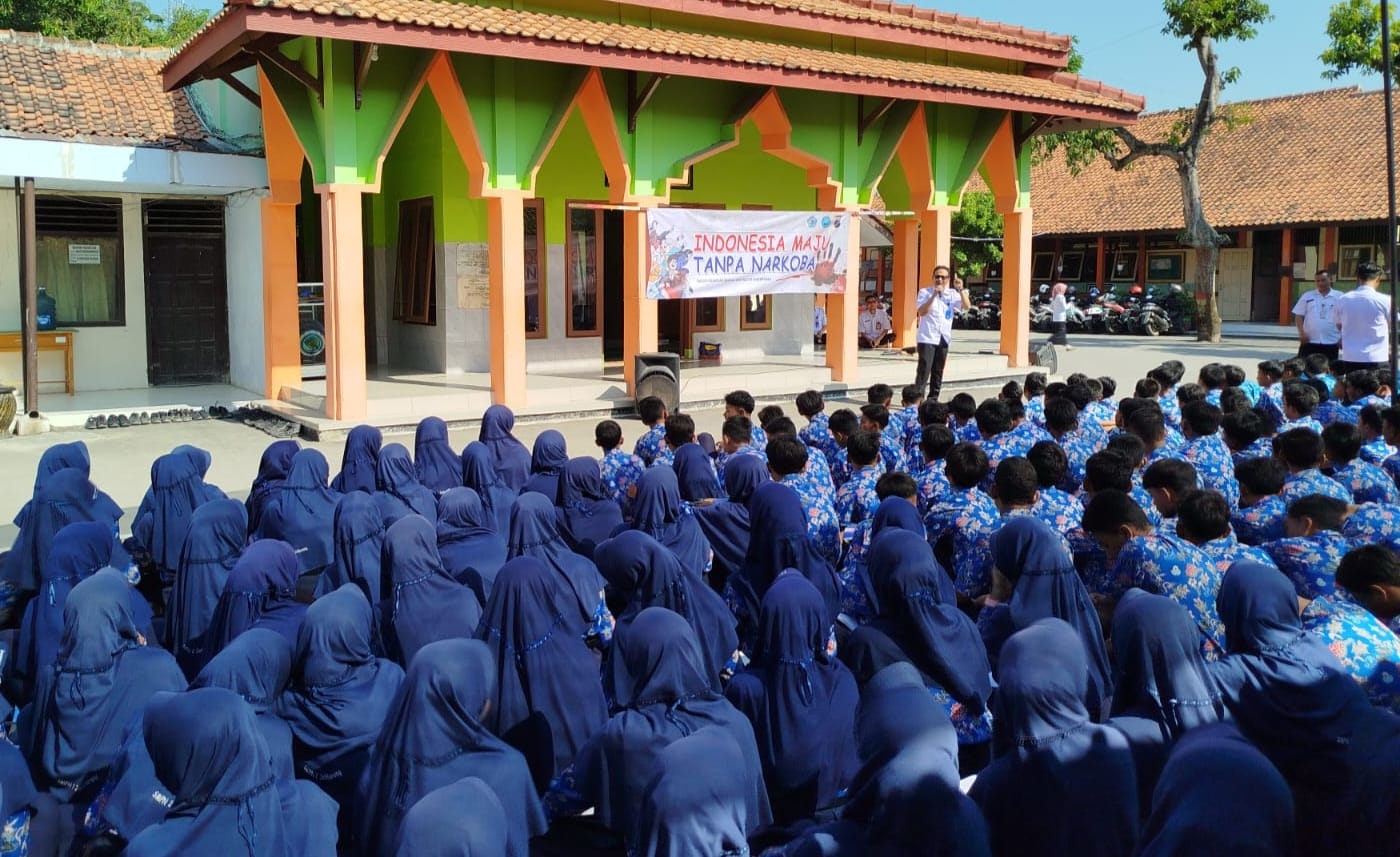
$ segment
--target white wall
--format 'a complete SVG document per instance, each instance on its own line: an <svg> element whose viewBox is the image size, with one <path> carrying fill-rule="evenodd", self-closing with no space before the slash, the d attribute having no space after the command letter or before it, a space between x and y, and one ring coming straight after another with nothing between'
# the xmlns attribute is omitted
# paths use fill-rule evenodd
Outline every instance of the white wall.
<svg viewBox="0 0 1400 857"><path fill-rule="evenodd" d="M19 256L17 196L11 187L0 192L0 330L15 331L21 329L20 260ZM9 377L0 369L0 378Z"/></svg>
<svg viewBox="0 0 1400 857"><path fill-rule="evenodd" d="M225 234L230 360L230 382L234 385L266 394L262 266L261 193L244 192L227 196L225 208Z"/></svg>

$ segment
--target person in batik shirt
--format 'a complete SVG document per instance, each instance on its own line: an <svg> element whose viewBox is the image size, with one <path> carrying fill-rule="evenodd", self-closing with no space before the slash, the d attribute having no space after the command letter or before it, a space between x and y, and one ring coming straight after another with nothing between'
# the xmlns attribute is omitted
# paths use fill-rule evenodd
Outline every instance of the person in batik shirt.
<svg viewBox="0 0 1400 857"><path fill-rule="evenodd" d="M719 483L722 484L726 464L736 457L744 455L763 456L762 452L753 441L753 432L756 427L746 416L726 417L723 423L721 439L722 449L716 463L716 470Z"/></svg>
<svg viewBox="0 0 1400 857"><path fill-rule="evenodd" d="M1343 557L1358 544L1340 532L1350 508L1349 504L1337 498L1314 494L1303 497L1291 503L1284 523L1285 538L1261 545L1277 566L1293 583L1300 597L1312 599L1335 594L1335 573Z"/></svg>
<svg viewBox="0 0 1400 857"><path fill-rule="evenodd" d="M1306 383L1295 381L1284 384L1283 390L1284 412L1285 420L1278 427L1279 435L1294 428L1308 428L1320 434L1323 425L1312 416L1320 403L1320 395L1318 390Z"/></svg>
<svg viewBox="0 0 1400 857"><path fill-rule="evenodd" d="M859 430L859 419L853 411L843 408L834 412L829 421L829 427L838 447L830 468L834 484L838 489L850 478L851 470L845 447L850 436Z"/></svg>
<svg viewBox="0 0 1400 857"><path fill-rule="evenodd" d="M986 456L989 469L981 487L985 491L991 490L992 476L1001 460L1012 457L1024 457L1034 443L1029 438L1012 434L1013 425L1010 410L1005 402L999 399L988 399L980 404L976 411L977 424L981 439L978 444Z"/></svg>
<svg viewBox="0 0 1400 857"><path fill-rule="evenodd" d="M1359 411L1357 426L1362 439L1360 457L1367 462L1380 467L1385 460L1396 454L1396 449L1387 443L1384 437L1383 408L1376 406L1366 406Z"/></svg>
<svg viewBox="0 0 1400 857"><path fill-rule="evenodd" d="M807 516L808 535L821 554L834 565L839 559L842 541L841 526L834 507L832 496L814 485L812 480L805 475L809 454L806 446L794 436L773 437L766 451L770 473L775 480L789 486L797 495Z"/></svg>
<svg viewBox="0 0 1400 857"><path fill-rule="evenodd" d="M1170 536L1176 534L1178 507L1179 498L1189 491L1201 488L1196 468L1189 462L1178 459L1163 459L1152 464L1143 472L1142 485L1152 499L1153 505L1161 516L1161 520L1157 527L1158 534Z"/></svg>
<svg viewBox="0 0 1400 857"><path fill-rule="evenodd" d="M1261 548L1242 544L1230 527L1231 510L1227 500L1218 492L1200 489L1184 492L1176 501L1176 537L1200 548L1215 564L1217 571L1222 577L1233 563L1239 561L1251 561L1270 567L1276 567L1271 557Z"/></svg>
<svg viewBox="0 0 1400 857"><path fill-rule="evenodd" d="M1285 464L1289 471L1280 495L1286 505L1290 506L1295 501L1305 496L1316 494L1333 497L1348 503L1352 502L1352 494L1347 488L1324 475L1320 468L1324 461L1322 439L1319 433L1303 428L1296 428L1281 433L1274 439L1274 455Z"/></svg>
<svg viewBox="0 0 1400 857"><path fill-rule="evenodd" d="M1236 466L1236 477L1241 493L1240 508L1231 515L1231 527L1241 542L1248 545L1257 545L1284 537L1283 523L1288 509L1280 495L1288 471L1283 462L1273 457L1250 458Z"/></svg>
<svg viewBox="0 0 1400 857"><path fill-rule="evenodd" d="M804 444L822 454L826 461L828 472L833 468L837 452L840 448L830 430L828 417L824 412L824 400L820 392L813 390L807 390L797 396L795 403L799 414L808 420L808 425L799 430L799 437Z"/></svg>
<svg viewBox="0 0 1400 857"><path fill-rule="evenodd" d="M1066 473L1056 487L1065 492L1072 494L1079 491L1085 477L1085 469L1088 458L1100 450L1100 443L1081 424L1081 414L1069 399L1061 397L1052 397L1047 399L1045 406L1046 427L1052 439L1063 451L1067 460Z"/></svg>
<svg viewBox="0 0 1400 857"><path fill-rule="evenodd" d="M1368 503L1351 506L1342 527L1342 533L1358 544L1380 544L1395 549L1400 549L1400 506L1386 504Z"/></svg>
<svg viewBox="0 0 1400 857"><path fill-rule="evenodd" d="M852 469L851 477L836 491L835 508L844 531L872 516L879 505L880 499L876 493L876 484L885 471L881 463L881 438L877 433L870 431L857 431L848 439L846 450Z"/></svg>
<svg viewBox="0 0 1400 857"><path fill-rule="evenodd" d="M1238 505L1239 491L1234 472L1234 463L1229 449L1218 433L1224 415L1218 406L1199 401L1183 408L1182 417L1185 443L1180 452L1182 458L1194 465L1202 486L1222 493L1233 507Z"/></svg>
<svg viewBox="0 0 1400 857"><path fill-rule="evenodd" d="M1274 430L1269 418L1257 409L1232 412L1224 415L1221 422L1221 436L1231 453L1233 465L1237 466L1248 458L1272 457Z"/></svg>
<svg viewBox="0 0 1400 857"><path fill-rule="evenodd" d="M645 465L641 458L622 449L624 440L620 425L612 420L603 420L595 428L595 442L603 452L600 468L600 474L611 497L620 505L625 517L629 517L633 491L645 470Z"/></svg>
<svg viewBox="0 0 1400 857"><path fill-rule="evenodd" d="M1083 507L1074 497L1057 487L1065 480L1069 465L1065 450L1053 441L1041 441L1033 446L1026 457L1035 470L1038 487L1038 496L1033 509L1035 516L1046 523L1056 532L1064 534L1079 526Z"/></svg>
<svg viewBox="0 0 1400 857"><path fill-rule="evenodd" d="M1339 594L1313 599L1302 608L1301 616L1304 629L1319 637L1341 664L1346 672L1359 684L1373 705L1400 714L1400 638L1380 620L1358 604Z"/></svg>
<svg viewBox="0 0 1400 857"><path fill-rule="evenodd" d="M638 414L647 428L637 440L632 453L639 458L645 466L650 466L661 452L664 446L668 414L665 405L659 397L649 396L638 401L637 406Z"/></svg>
<svg viewBox="0 0 1400 857"><path fill-rule="evenodd" d="M950 450L946 458L945 469L952 490L943 501L934 504L924 519L929 541L942 565L953 570L955 585L959 592L972 599L985 594L990 590L990 567L988 563L990 536L998 527L1001 517L994 500L978 488L986 477L989 469L986 456L976 444L959 443Z"/></svg>
<svg viewBox="0 0 1400 857"><path fill-rule="evenodd" d="M1335 578L1337 586L1395 632L1400 632L1400 553L1384 545L1364 545L1349 552L1338 566Z"/></svg>
<svg viewBox="0 0 1400 857"><path fill-rule="evenodd" d="M1376 503L1393 504L1400 503L1400 491L1393 480L1379 467L1361 459L1362 441L1361 432L1357 426L1339 422L1329 425L1323 430L1322 439L1326 457L1327 475L1349 491L1355 504Z"/></svg>
<svg viewBox="0 0 1400 857"><path fill-rule="evenodd" d="M952 431L945 425L927 425L922 431L919 449L923 464L915 478L917 503L921 518L927 515L933 505L943 500L953 492L945 471L945 457L956 443Z"/></svg>
<svg viewBox="0 0 1400 857"><path fill-rule="evenodd" d="M879 455L883 472L894 472L907 471L903 449L897 434L890 431L891 414L884 405L872 403L862 406L859 422L860 430L877 434L879 441Z"/></svg>

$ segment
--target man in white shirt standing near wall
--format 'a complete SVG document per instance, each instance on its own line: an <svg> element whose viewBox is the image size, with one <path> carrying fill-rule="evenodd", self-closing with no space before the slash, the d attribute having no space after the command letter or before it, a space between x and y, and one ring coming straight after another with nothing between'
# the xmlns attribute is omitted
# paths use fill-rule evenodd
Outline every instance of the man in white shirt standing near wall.
<svg viewBox="0 0 1400 857"><path fill-rule="evenodd" d="M933 269L933 285L920 289L916 298L918 323L916 337L918 361L914 385L922 389L925 382L929 383L927 399L938 400L951 338L953 317L958 308L966 309L970 307L970 297L959 282L950 287L951 269L944 264Z"/></svg>
<svg viewBox="0 0 1400 857"><path fill-rule="evenodd" d="M881 347L892 339L892 327L888 314L880 305L879 299L873 294L865 298L864 308L859 316L859 347L867 349Z"/></svg>
<svg viewBox="0 0 1400 857"><path fill-rule="evenodd" d="M1337 324L1335 307L1339 294L1333 292L1330 273L1325 270L1318 270L1315 275L1315 288L1302 295L1293 309L1300 344L1298 356L1303 357L1316 353L1325 354L1331 364L1338 360L1341 333Z"/></svg>
<svg viewBox="0 0 1400 857"><path fill-rule="evenodd" d="M1379 293L1377 287L1383 270L1374 262L1362 262L1357 267L1358 288L1338 297L1336 304L1336 313L1341 334L1339 363L1334 364L1333 373L1337 378L1352 370L1365 369L1375 370L1388 366L1392 305L1390 296Z"/></svg>

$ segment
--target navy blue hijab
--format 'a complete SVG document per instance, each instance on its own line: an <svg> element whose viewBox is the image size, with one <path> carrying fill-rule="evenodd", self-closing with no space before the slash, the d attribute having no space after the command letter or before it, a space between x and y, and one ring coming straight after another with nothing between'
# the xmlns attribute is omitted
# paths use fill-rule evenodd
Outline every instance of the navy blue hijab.
<svg viewBox="0 0 1400 857"><path fill-rule="evenodd" d="M250 857L298 857L302 855L335 855L334 803L308 783L279 781L268 761L268 749L249 706L230 690L209 687L161 698L150 706L144 718L143 733L155 774L175 798L164 821L140 833L123 852L134 857L198 854L243 855Z"/></svg>
<svg viewBox="0 0 1400 857"><path fill-rule="evenodd" d="M430 416L420 421L415 432L414 462L417 479L423 486L436 493L440 493L462 485L461 458L451 447L446 423L438 417Z"/></svg>
<svg viewBox="0 0 1400 857"><path fill-rule="evenodd" d="M382 575L390 580L393 586L389 609L384 612L383 634L388 654L402 665L407 665L419 649L434 641L456 637L469 637L475 632L481 617L481 605L471 590L454 580L444 568L439 555L433 524L417 515L409 515L390 526L385 535Z"/></svg>
<svg viewBox="0 0 1400 857"><path fill-rule="evenodd" d="M165 644L190 677L209 656L205 654L206 634L229 576L247 544L247 507L230 498L210 501L197 509L191 518L189 534L182 550L180 564L169 596L165 624Z"/></svg>
<svg viewBox="0 0 1400 857"><path fill-rule="evenodd" d="M595 658L581 638L567 631L566 618L574 609L572 594L560 587L557 577L539 560L529 556L512 559L502 568L476 635L492 649L497 669L494 697L484 725L524 754L540 792L571 763L578 749L603 726L608 714Z"/></svg>
<svg viewBox="0 0 1400 857"><path fill-rule="evenodd" d="M406 448L402 444L392 443L382 448L378 462L375 500L380 509L386 528L405 516L416 514L431 522L436 520L436 499L433 493L417 481L414 465Z"/></svg>
<svg viewBox="0 0 1400 857"><path fill-rule="evenodd" d="M1213 688L1199 650L1199 633L1189 613L1171 598L1134 589L1127 592L1115 608L1112 625L1115 654L1114 687L1111 711L1113 718L1128 717L1144 718L1159 726L1171 740L1180 738L1187 730L1216 722L1223 712L1220 696Z"/></svg>
<svg viewBox="0 0 1400 857"><path fill-rule="evenodd" d="M513 509L507 545L507 557L532 556L544 562L557 576L557 584L574 597L574 613L568 617L568 632L582 637L592 623L605 583L593 561L572 551L559 532L554 506L546 497L533 492L526 492L518 496Z"/></svg>
<svg viewBox="0 0 1400 857"><path fill-rule="evenodd" d="M642 857L693 857L697 855L748 854L747 832L754 827L747 818L748 805L745 780L732 774L744 768L744 753L731 735L723 729L711 726L681 738L659 752L654 775L643 792L639 835L633 853Z"/></svg>
<svg viewBox="0 0 1400 857"><path fill-rule="evenodd" d="M319 450L303 449L294 456L287 478L265 509L258 537L277 539L287 542L295 549L302 574L314 573L331 564L334 558L333 521L341 495L328 487L329 470L326 460Z"/></svg>
<svg viewBox="0 0 1400 857"><path fill-rule="evenodd" d="M1012 635L1003 650L994 709L998 743L1007 750L979 774L969 794L986 815L994 855L1066 855L1116 857L1131 853L1138 834L1139 808L1133 759L1127 740L1116 730L1092 723L1085 702L1089 670L1079 632L1061 620L1047 617Z"/></svg>
<svg viewBox="0 0 1400 857"><path fill-rule="evenodd" d="M191 688L218 687L235 692L253 709L257 726L268 746L273 769L280 779L293 779L292 734L287 723L276 714L275 707L291 678L292 646L282 635L268 629L255 627L249 629L231 641L203 667L190 684Z"/></svg>
<svg viewBox="0 0 1400 857"><path fill-rule="evenodd" d="M454 579L472 589L478 600L485 604L500 568L506 561L505 533L496 531L479 495L471 488L462 487L449 490L440 497L436 534L439 553L446 570Z"/></svg>
<svg viewBox="0 0 1400 857"><path fill-rule="evenodd" d="M996 633L986 642L992 659L997 663L1001 647L1009 633L1022 629L1043 618L1058 618L1073 627L1083 643L1089 670L1086 704L1093 720L1100 721L1105 706L1113 692L1112 678L1099 617L1062 538L1039 519L1027 516L1016 516L1007 521L992 537L991 548L997 569L1015 585L1009 605L1010 626L1005 637Z"/></svg>
<svg viewBox="0 0 1400 857"><path fill-rule="evenodd" d="M516 420L511 409L503 405L491 405L483 414L478 440L490 451L495 470L500 474L504 483L512 492L519 493L524 487L531 472L532 457L530 452L511 432Z"/></svg>
<svg viewBox="0 0 1400 857"><path fill-rule="evenodd" d="M90 478L91 458L84 441L54 444L44 449L38 464L31 499L23 505L12 521L17 528L23 529L27 521L34 501L49 477L64 469L78 469Z"/></svg>
<svg viewBox="0 0 1400 857"><path fill-rule="evenodd" d="M698 444L684 444L675 451L672 467L677 479L680 496L686 502L695 502L719 496L720 486L712 460Z"/></svg>
<svg viewBox="0 0 1400 857"><path fill-rule="evenodd" d="M268 628L282 634L290 643L295 641L300 623L305 613L305 606L295 600L299 569L295 553L289 544L275 540L260 540L250 545L238 559L225 584L209 627L204 656L200 666L242 632L254 626Z"/></svg>
<svg viewBox="0 0 1400 857"><path fill-rule="evenodd" d="M915 505L905 498L892 496L882 500L872 518L870 536L871 544L885 529L900 529L926 537L926 529Z"/></svg>
<svg viewBox="0 0 1400 857"><path fill-rule="evenodd" d="M858 765L852 741L858 693L855 678L842 663L826 655L828 629L824 617L824 605L818 591L796 571L781 574L765 594L761 606L758 641L750 665L731 679L724 694L752 722L775 821L785 825L813 816L818 809L830 806L855 774Z"/></svg>
<svg viewBox="0 0 1400 857"><path fill-rule="evenodd" d="M535 440L530 461L530 475L520 492L537 492L553 500L557 495L560 474L568 459L565 437L558 430L549 429L540 433Z"/></svg>
<svg viewBox="0 0 1400 857"><path fill-rule="evenodd" d="M426 794L470 776L481 779L497 795L506 816L507 856L528 857L530 838L546 831L546 819L525 761L520 753L492 734L478 719L494 693L495 665L489 648L479 640L449 639L428 644L412 660L372 753L372 760L361 781L356 809L360 827L359 842L365 854L391 854L408 810Z"/></svg>
<svg viewBox="0 0 1400 857"><path fill-rule="evenodd" d="M316 590L318 596L324 595L347 583L352 583L360 587L373 606L377 608L383 596L383 585L381 577L382 549L385 528L379 508L371 495L356 491L343 495L336 509L333 523L334 561L321 575Z"/></svg>
<svg viewBox="0 0 1400 857"><path fill-rule="evenodd" d="M260 460L258 472L252 484L246 503L249 534L257 532L265 505L275 494L277 489L286 478L293 458L301 448L296 440L285 439L275 441L266 448Z"/></svg>
<svg viewBox="0 0 1400 857"><path fill-rule="evenodd" d="M24 525L14 541L4 569L5 579L24 591L38 591L45 576L44 567L48 560L58 532L70 524L92 520L105 525L115 541L122 512L115 502L90 482L85 469L71 468L58 471L46 479L29 508ZM121 546L114 546L112 561L124 570L130 561Z"/></svg>
<svg viewBox="0 0 1400 857"><path fill-rule="evenodd" d="M786 569L795 568L821 592L827 611L828 626L833 625L840 610L839 582L833 567L816 549L808 535L807 516L797 495L790 487L779 482L770 482L762 485L755 491L749 505L750 522L752 534L744 563L728 583L738 601L741 643L751 638L757 623L761 600L774 579Z"/></svg>
<svg viewBox="0 0 1400 857"><path fill-rule="evenodd" d="M601 477L599 465L596 459L584 457L570 460L562 469L559 478L556 514L561 535L574 551L592 559L597 545L608 538L623 522L621 507L610 495Z"/></svg>
<svg viewBox="0 0 1400 857"><path fill-rule="evenodd" d="M378 464L383 435L378 428L367 425L357 425L349 431L343 453L341 470L330 485L334 490L346 494L356 491L371 494L376 493Z"/></svg>
<svg viewBox="0 0 1400 857"><path fill-rule="evenodd" d="M682 503L675 471L666 467L653 467L646 470L637 484L637 491L632 503L632 515L631 528L646 533L675 553L684 568L698 579L703 579L711 556L710 547L699 525Z"/></svg>
<svg viewBox="0 0 1400 857"><path fill-rule="evenodd" d="M133 534L147 549L157 567L170 573L178 568L179 556L188 533L193 512L206 502L226 497L222 491L203 481L213 459L207 451L188 445L183 445L155 460L151 469L151 488L138 511Z"/></svg>
<svg viewBox="0 0 1400 857"><path fill-rule="evenodd" d="M462 456L463 482L465 486L476 491L491 519L495 531L505 537L509 531L511 511L518 491L507 485L492 458L490 448L480 442L471 442L464 450Z"/></svg>
<svg viewBox="0 0 1400 857"><path fill-rule="evenodd" d="M506 857L508 828L505 810L490 787L480 778L466 777L456 782L436 789L416 802L403 818L396 856L401 857Z"/></svg>
<svg viewBox="0 0 1400 857"><path fill-rule="evenodd" d="M712 505L698 507L694 510L696 519L713 553L714 569L723 579L741 567L746 556L750 539L750 524L749 503L755 491L770 479L766 461L760 456L743 455L735 457L727 463L723 477L728 498Z"/></svg>

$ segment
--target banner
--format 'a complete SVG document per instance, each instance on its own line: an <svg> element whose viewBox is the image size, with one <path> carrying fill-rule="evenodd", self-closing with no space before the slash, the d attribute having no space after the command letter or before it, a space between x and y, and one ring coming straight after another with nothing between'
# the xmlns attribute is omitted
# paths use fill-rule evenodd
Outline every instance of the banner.
<svg viewBox="0 0 1400 857"><path fill-rule="evenodd" d="M848 259L846 249L850 214L821 212L790 212L661 208L647 211L650 257L648 276L648 298L659 299L736 296L785 293L840 293L845 290Z"/></svg>

